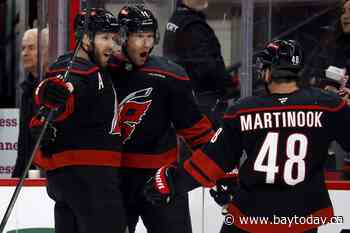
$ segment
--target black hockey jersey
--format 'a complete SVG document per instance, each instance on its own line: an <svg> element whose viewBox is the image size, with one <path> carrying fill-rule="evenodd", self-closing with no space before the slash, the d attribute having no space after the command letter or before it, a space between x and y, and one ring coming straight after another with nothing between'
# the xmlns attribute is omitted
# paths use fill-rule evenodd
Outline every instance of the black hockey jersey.
<svg viewBox="0 0 350 233"><path fill-rule="evenodd" d="M313 216L332 217L333 209L325 183L323 171L329 143L333 140L338 141L346 151L350 151L350 141L348 135L350 128L350 110L345 101L334 95L318 89L300 89L290 94L276 94L260 97L249 97L241 100L225 115L223 127L218 130L210 143L194 153L184 164L185 170L203 186L213 186L216 181L222 177L238 163L242 155L242 150L246 152L247 157L239 170L240 187L234 196L234 199L228 210L237 218L244 216L269 217L269 222L265 224L243 224L239 221L235 221L236 225L249 232L265 233L270 232L301 232L315 227L323 222L311 222L315 224L302 224L295 221L290 225L272 224L274 217L308 217ZM183 183L184 180L175 182Z"/></svg>
<svg viewBox="0 0 350 233"><path fill-rule="evenodd" d="M121 163L121 146L120 131L117 124L118 110L118 106L117 97L108 72L102 70L90 62L79 57L74 59L74 63L67 81L72 83L74 87L73 97L69 99L64 111L55 120L54 125L57 129L57 136L54 143L50 145L49 152L52 156L48 158L38 154L34 160L37 165L47 170L51 170L65 166L80 165L90 165L119 167ZM64 75L68 63L71 59L71 54L59 57L55 63L51 65L46 76L49 78Z"/></svg>
<svg viewBox="0 0 350 233"><path fill-rule="evenodd" d="M144 66L131 69L130 65L115 57L110 62L109 67L112 73L112 80L116 89L119 101L119 123L121 130L123 145L123 156L122 166L134 168L158 168L168 163L171 163L177 160L178 151L177 144L177 134L184 137L184 138L192 148L208 142L213 134L211 124L207 118L199 111L189 84L189 79L182 68L166 59L161 57L151 56Z"/></svg>

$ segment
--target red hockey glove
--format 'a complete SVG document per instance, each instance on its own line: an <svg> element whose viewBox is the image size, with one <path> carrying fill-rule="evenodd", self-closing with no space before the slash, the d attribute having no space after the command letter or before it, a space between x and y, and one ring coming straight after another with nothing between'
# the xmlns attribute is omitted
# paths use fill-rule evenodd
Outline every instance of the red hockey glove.
<svg viewBox="0 0 350 233"><path fill-rule="evenodd" d="M159 168L155 175L147 182L144 190L144 194L147 200L153 204L156 205L169 205L172 201L175 195L174 184L174 179L175 169L177 169L173 166L165 166L160 168Z"/></svg>
<svg viewBox="0 0 350 233"><path fill-rule="evenodd" d="M49 78L42 81L39 84L35 91L35 101L39 106L43 105L51 109L56 109L60 107L65 105L71 93L68 86L62 79L55 77L53 78Z"/></svg>
<svg viewBox="0 0 350 233"><path fill-rule="evenodd" d="M233 200L233 196L237 188L238 184L238 177L237 173L230 172L232 173L226 173L225 177L217 181L216 186L217 187L209 190L210 194L218 205L223 206L229 203Z"/></svg>

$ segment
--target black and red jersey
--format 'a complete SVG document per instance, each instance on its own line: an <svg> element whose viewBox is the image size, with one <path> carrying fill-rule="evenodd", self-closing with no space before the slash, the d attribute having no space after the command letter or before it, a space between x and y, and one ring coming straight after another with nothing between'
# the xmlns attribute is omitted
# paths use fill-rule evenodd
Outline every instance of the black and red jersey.
<svg viewBox="0 0 350 233"><path fill-rule="evenodd" d="M239 169L239 178L240 186L229 209L230 213L236 216L256 216L261 217L268 216L272 222L273 217L293 217L320 216L329 217L333 215L333 210L323 174L329 143L334 140L338 141L346 151L350 151L350 141L348 135L350 131L350 109L345 101L334 95L319 89L310 88L302 88L290 94L276 94L259 97L248 97L237 102L225 115L223 126L216 133L211 142L195 152L184 164L184 169L198 182L204 186L212 186L216 181L221 178L238 163L244 150L247 157ZM291 228L286 225L275 225L271 224L259 225L240 224L237 220L236 225L249 232L301 232L315 227L315 225L292 224ZM181 181L177 181L181 186Z"/></svg>
<svg viewBox="0 0 350 233"><path fill-rule="evenodd" d="M177 65L164 58L151 56L144 66L131 68L116 56L111 60L109 66L112 73L112 80L117 91L119 103L119 125L121 129L123 144L123 167L140 168L158 168L168 163L176 161L178 152L176 135L181 135L192 148L197 147L209 141L214 132L208 119L204 116L200 112L194 98L188 77L184 70Z"/></svg>
<svg viewBox="0 0 350 233"><path fill-rule="evenodd" d="M120 131L117 124L118 112L118 105L116 92L113 86L108 72L102 70L92 63L81 58L77 57L74 62L67 81L72 83L74 87L72 98L70 98L63 112L55 120L54 125L57 129L57 135L54 143L50 146L49 151L52 156L49 158L38 155L35 159L35 163L39 166L47 170L51 170L65 166L80 165L91 165L119 167L121 163L121 146ZM63 76L71 59L71 54L59 57L57 61L51 65L47 74L47 78L59 76Z"/></svg>

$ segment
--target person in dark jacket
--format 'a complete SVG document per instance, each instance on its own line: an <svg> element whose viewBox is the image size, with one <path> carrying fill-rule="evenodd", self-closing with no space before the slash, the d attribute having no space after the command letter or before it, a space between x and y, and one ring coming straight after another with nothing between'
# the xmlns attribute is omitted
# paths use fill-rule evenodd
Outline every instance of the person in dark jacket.
<svg viewBox="0 0 350 233"><path fill-rule="evenodd" d="M178 0L176 9L166 26L166 30L164 36L163 55L183 67L186 71L191 79L191 83L202 111L209 116L215 124L217 120L214 114L213 116L212 110L218 100L229 93L232 93L237 85L237 79L233 80L227 71L224 62L221 51L221 46L217 37L214 31L207 22L205 14L202 11L208 7L208 0Z"/></svg>
<svg viewBox="0 0 350 233"><path fill-rule="evenodd" d="M37 110L33 100L34 89L39 82L39 78L37 73L38 67L37 55L38 51L37 47L38 29L34 28L35 29L30 29L25 32L22 39L22 49L21 53L23 64L24 69L27 74L24 81L20 85L22 90L20 112L20 121L18 141L18 150L16 163L11 177L20 177L23 172L34 147L35 142L31 136L29 126L30 121L34 114ZM48 47L48 30L44 29L41 34L42 42L42 52L44 56L43 62L44 61L47 61ZM47 65L48 64L44 62L44 72L46 69ZM32 168L36 168L33 165Z"/></svg>
<svg viewBox="0 0 350 233"><path fill-rule="evenodd" d="M348 71L350 68L350 11L350 2L347 0L345 1L341 0L338 14L339 16L338 20L336 21L334 33L328 38L325 45L318 55L313 61L312 65L310 68L310 77L312 77L316 80L318 84L324 80L325 76L325 70L330 66L335 66L339 68L346 68Z"/></svg>

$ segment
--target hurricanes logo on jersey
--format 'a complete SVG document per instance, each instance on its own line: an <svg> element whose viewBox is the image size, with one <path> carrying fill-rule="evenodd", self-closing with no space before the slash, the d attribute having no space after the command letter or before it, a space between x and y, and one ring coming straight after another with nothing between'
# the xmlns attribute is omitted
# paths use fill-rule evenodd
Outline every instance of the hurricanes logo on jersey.
<svg viewBox="0 0 350 233"><path fill-rule="evenodd" d="M286 97L282 98L278 98L278 100L281 104L285 104L288 100L288 98Z"/></svg>
<svg viewBox="0 0 350 233"><path fill-rule="evenodd" d="M146 114L153 100L143 100L148 97L149 97L153 89L154 88L147 88L140 90L136 91L130 94L123 99L119 106L120 123L120 127L122 132L122 137L123 143L130 139L137 125L142 121L142 117Z"/></svg>

